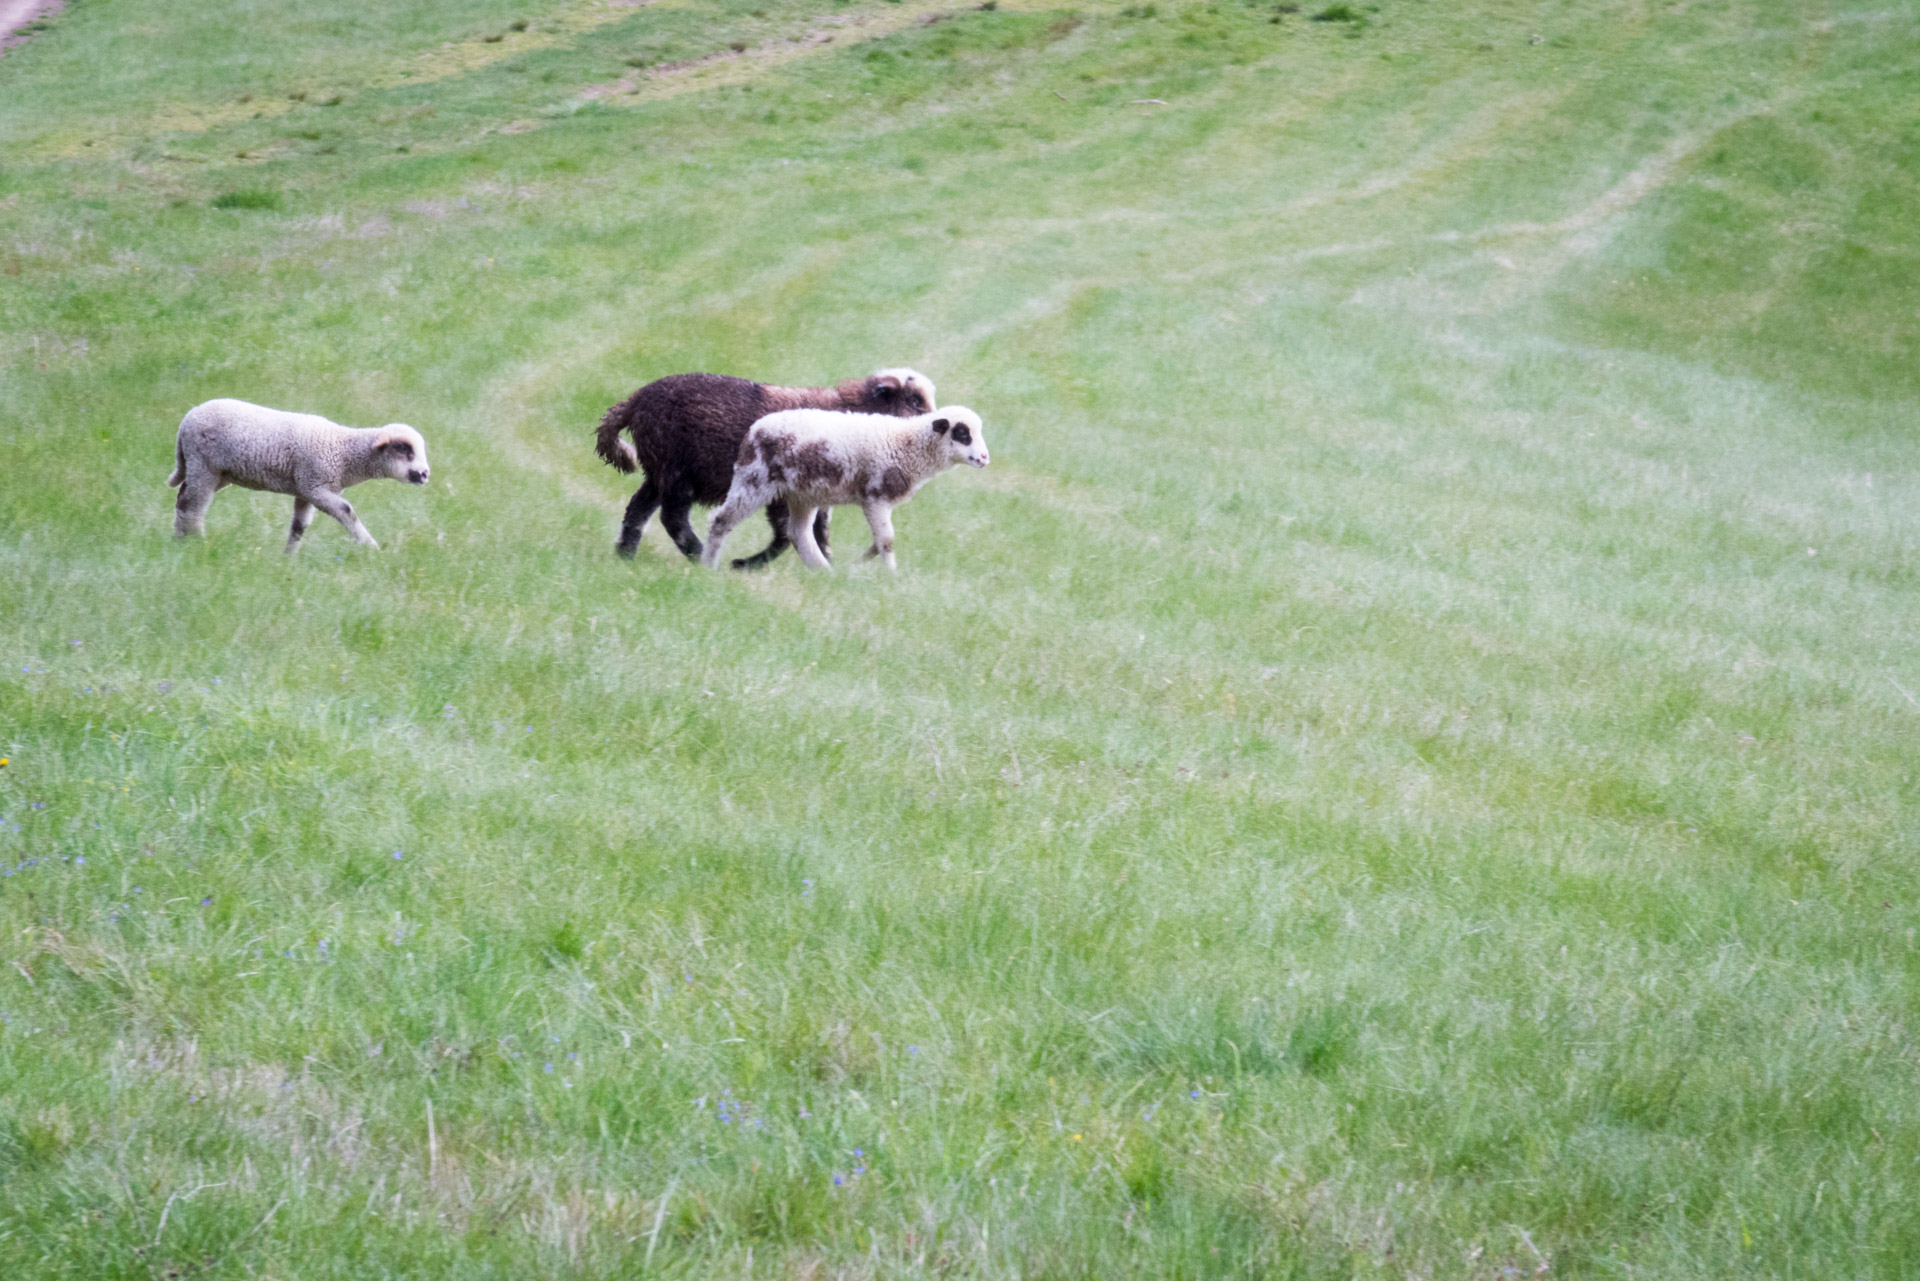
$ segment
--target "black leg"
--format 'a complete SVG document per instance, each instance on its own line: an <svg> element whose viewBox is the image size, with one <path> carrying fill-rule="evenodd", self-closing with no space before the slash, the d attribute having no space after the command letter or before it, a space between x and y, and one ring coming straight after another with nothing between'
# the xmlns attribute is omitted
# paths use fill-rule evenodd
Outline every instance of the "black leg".
<svg viewBox="0 0 1920 1281"><path fill-rule="evenodd" d="M689 516L694 499L692 491L684 486L677 486L665 497L661 511L662 525L675 544L687 558L698 560L703 550L701 542L691 527Z"/></svg>
<svg viewBox="0 0 1920 1281"><path fill-rule="evenodd" d="M636 492L627 506L615 552L621 557L630 558L636 554L645 525L659 504L659 487L653 478L649 477Z"/></svg>
<svg viewBox="0 0 1920 1281"><path fill-rule="evenodd" d="M823 505L817 512L814 524L815 541L823 556L831 559L829 543L829 527L831 508Z"/></svg>
<svg viewBox="0 0 1920 1281"><path fill-rule="evenodd" d="M788 509L784 499L777 499L768 505L765 511L773 532L773 539L767 547L754 556L737 559L731 562L734 569L755 569L762 568L776 558L791 544L788 534Z"/></svg>

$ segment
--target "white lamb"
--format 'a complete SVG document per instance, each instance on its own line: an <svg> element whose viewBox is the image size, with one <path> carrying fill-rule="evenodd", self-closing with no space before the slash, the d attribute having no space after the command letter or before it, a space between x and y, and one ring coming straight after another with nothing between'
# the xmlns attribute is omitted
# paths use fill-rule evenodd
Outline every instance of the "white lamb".
<svg viewBox="0 0 1920 1281"><path fill-rule="evenodd" d="M813 535L813 516L818 507L858 504L868 520L874 539L866 557L881 556L890 570L896 569L890 512L935 475L961 462L984 468L990 460L978 414L964 407L949 407L909 418L805 408L774 412L755 421L741 445L727 499L712 519L702 563L718 569L723 540L740 521L778 499L786 502L789 532L804 563L815 568L830 568Z"/></svg>
<svg viewBox="0 0 1920 1281"><path fill-rule="evenodd" d="M229 484L296 497L287 553L296 552L317 508L338 520L360 545L378 546L340 491L373 478L390 478L417 485L428 484L430 472L424 439L413 427L398 422L381 428L347 428L316 415L282 411L231 399L215 399L192 408L181 421L176 443L176 464L167 484L178 489L174 532L181 537L204 533L204 515L216 492Z"/></svg>

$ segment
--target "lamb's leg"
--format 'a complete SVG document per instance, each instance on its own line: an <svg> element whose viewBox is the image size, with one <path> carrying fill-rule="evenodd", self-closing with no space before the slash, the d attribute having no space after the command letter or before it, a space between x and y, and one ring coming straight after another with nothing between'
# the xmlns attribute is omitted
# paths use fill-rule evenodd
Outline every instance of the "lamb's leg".
<svg viewBox="0 0 1920 1281"><path fill-rule="evenodd" d="M661 523L677 547L690 559L701 559L703 550L701 541L691 527L689 515L695 498L691 486L676 482L666 493L661 510Z"/></svg>
<svg viewBox="0 0 1920 1281"><path fill-rule="evenodd" d="M174 527L176 537L186 537L204 534L204 516L220 485L216 476L193 460L188 460L186 472L176 498L176 513Z"/></svg>
<svg viewBox="0 0 1920 1281"><path fill-rule="evenodd" d="M752 557L736 559L731 563L735 570L756 569L763 567L781 554L791 543L788 531L789 513L784 499L776 499L765 508L766 514L773 531L773 541L764 549Z"/></svg>
<svg viewBox="0 0 1920 1281"><path fill-rule="evenodd" d="M736 488L728 497L727 501L716 511L710 522L706 545L701 557L703 565L710 569L719 569L722 546L730 531L754 511L764 505L769 496Z"/></svg>
<svg viewBox="0 0 1920 1281"><path fill-rule="evenodd" d="M813 527L815 542L822 555L830 561L831 557L829 542L829 527L832 507L823 507L818 510Z"/></svg>
<svg viewBox="0 0 1920 1281"><path fill-rule="evenodd" d="M296 497L289 537L285 550L288 555L297 551L314 515L314 506L308 499Z"/></svg>
<svg viewBox="0 0 1920 1281"><path fill-rule="evenodd" d="M790 507L789 530L797 552L804 564L816 569L830 569L832 565L815 541L814 526L815 508Z"/></svg>
<svg viewBox="0 0 1920 1281"><path fill-rule="evenodd" d="M884 504L875 503L863 506L863 510L872 531L874 540L872 545L865 555L867 560L880 555L890 571L898 571L894 551L894 532L890 517L891 508Z"/></svg>
<svg viewBox="0 0 1920 1281"><path fill-rule="evenodd" d="M352 505L340 494L325 490L316 490L305 498L321 511L339 521L353 537L357 543L377 549L378 545L359 519Z"/></svg>
<svg viewBox="0 0 1920 1281"><path fill-rule="evenodd" d="M632 558L637 552L645 525L660 503L660 487L652 477L648 477L632 497L626 509L615 553L624 558Z"/></svg>

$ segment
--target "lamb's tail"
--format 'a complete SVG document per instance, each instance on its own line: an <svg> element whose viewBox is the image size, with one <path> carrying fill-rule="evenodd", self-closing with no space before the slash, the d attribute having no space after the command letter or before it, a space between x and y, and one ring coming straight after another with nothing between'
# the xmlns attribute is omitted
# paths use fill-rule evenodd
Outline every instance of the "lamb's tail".
<svg viewBox="0 0 1920 1281"><path fill-rule="evenodd" d="M621 433L628 427L631 403L629 398L608 410L599 426L597 434L596 452L606 463L622 473L632 473L638 468L638 456L633 446Z"/></svg>
<svg viewBox="0 0 1920 1281"><path fill-rule="evenodd" d="M176 442L176 460L174 468L167 481L168 488L178 488L184 483L185 473L184 448L182 443L177 437Z"/></svg>

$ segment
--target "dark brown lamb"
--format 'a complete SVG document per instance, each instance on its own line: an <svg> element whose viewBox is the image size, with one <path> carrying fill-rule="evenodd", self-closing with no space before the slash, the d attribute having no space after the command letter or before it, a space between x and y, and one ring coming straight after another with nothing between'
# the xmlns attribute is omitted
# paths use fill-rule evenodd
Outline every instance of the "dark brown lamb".
<svg viewBox="0 0 1920 1281"><path fill-rule="evenodd" d="M933 410L935 389L930 381L912 369L884 369L865 379L849 379L830 387L787 387L708 373L669 375L648 384L608 411L598 429L597 454L622 473L642 469L646 480L628 503L616 551L625 558L635 555L646 522L658 507L665 532L689 559L699 559L703 549L688 520L692 505L716 506L726 500L740 446L752 424L765 415L787 409L812 408L909 417ZM791 544L784 499L766 507L774 541L757 555L731 562L735 568L757 568L769 562ZM827 512L823 508L815 521L815 539L825 551Z"/></svg>

